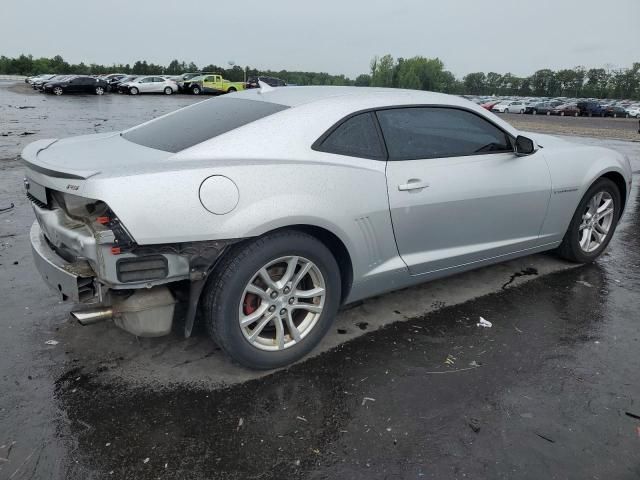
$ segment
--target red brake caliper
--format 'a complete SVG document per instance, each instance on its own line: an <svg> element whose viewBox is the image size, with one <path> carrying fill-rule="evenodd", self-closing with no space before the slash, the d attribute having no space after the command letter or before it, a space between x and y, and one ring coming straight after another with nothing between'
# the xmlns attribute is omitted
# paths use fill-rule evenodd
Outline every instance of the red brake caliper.
<svg viewBox="0 0 640 480"><path fill-rule="evenodd" d="M258 295L251 293L246 293L243 303L243 311L245 315L249 315L257 310L261 303L261 299Z"/></svg>

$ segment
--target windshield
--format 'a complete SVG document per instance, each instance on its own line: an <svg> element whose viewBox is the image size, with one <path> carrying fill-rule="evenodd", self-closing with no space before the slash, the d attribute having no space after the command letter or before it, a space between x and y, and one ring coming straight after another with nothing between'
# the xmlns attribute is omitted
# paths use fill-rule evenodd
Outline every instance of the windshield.
<svg viewBox="0 0 640 480"><path fill-rule="evenodd" d="M261 101L220 97L198 103L127 131L122 134L124 138L137 144L164 151L175 153L203 142L217 136L288 108L288 106Z"/></svg>

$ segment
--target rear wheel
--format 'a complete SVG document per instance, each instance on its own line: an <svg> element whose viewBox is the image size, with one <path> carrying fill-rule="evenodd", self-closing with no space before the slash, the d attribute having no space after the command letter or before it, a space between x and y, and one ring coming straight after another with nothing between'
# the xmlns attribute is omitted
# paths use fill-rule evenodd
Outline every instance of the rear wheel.
<svg viewBox="0 0 640 480"><path fill-rule="evenodd" d="M565 112L563 111L561 111L560 114L560 116L565 116Z"/></svg>
<svg viewBox="0 0 640 480"><path fill-rule="evenodd" d="M53 88L53 93L58 96L62 95L64 92L62 87L61 87L58 86Z"/></svg>
<svg viewBox="0 0 640 480"><path fill-rule="evenodd" d="M548 116L552 115L551 114L551 111L547 111L546 114Z"/></svg>
<svg viewBox="0 0 640 480"><path fill-rule="evenodd" d="M326 246L314 237L295 231L280 231L238 246L226 255L210 279L203 295L204 318L210 335L227 354L240 364L254 369L268 369L282 367L300 359L314 348L330 328L339 305L341 294L341 280L336 260Z"/></svg>
<svg viewBox="0 0 640 480"><path fill-rule="evenodd" d="M167 87L164 89L164 93L167 95L171 95L173 93L173 89L171 87Z"/></svg>
<svg viewBox="0 0 640 480"><path fill-rule="evenodd" d="M232 93L237 91L238 90L234 87L230 87L227 92L228 93Z"/></svg>
<svg viewBox="0 0 640 480"><path fill-rule="evenodd" d="M136 95L140 92L139 91L137 87L130 87L129 89L129 93L132 95Z"/></svg>
<svg viewBox="0 0 640 480"><path fill-rule="evenodd" d="M104 87L100 86L97 86L95 89L95 94L98 95L102 95L106 92L105 91Z"/></svg>
<svg viewBox="0 0 640 480"><path fill-rule="evenodd" d="M578 112L574 112L574 117L578 117L579 115L579 113Z"/></svg>
<svg viewBox="0 0 640 480"><path fill-rule="evenodd" d="M533 109L532 112L533 115L537 115L537 113L538 113L536 109Z"/></svg>
<svg viewBox="0 0 640 480"><path fill-rule="evenodd" d="M586 263L593 261L602 253L608 244L614 232L620 215L621 205L621 194L615 183L606 178L599 178L588 190L578 206L563 240L557 251L560 256L573 262Z"/></svg>
<svg viewBox="0 0 640 480"><path fill-rule="evenodd" d="M503 113L507 114L508 112L509 114L509 109L507 108L505 108Z"/></svg>

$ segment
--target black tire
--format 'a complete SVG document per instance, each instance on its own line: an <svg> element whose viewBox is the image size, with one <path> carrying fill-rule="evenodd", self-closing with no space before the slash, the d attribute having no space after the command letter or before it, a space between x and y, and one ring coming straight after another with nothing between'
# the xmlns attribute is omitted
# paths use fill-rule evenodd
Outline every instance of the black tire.
<svg viewBox="0 0 640 480"><path fill-rule="evenodd" d="M98 95L103 95L105 92L105 88L101 86L97 86L95 89L95 94Z"/></svg>
<svg viewBox="0 0 640 480"><path fill-rule="evenodd" d="M621 194L616 184L608 178L600 178L588 189L579 204L561 244L557 250L558 255L563 258L572 262L581 263L589 263L593 261L605 250L613 235L619 219L621 211ZM586 211L588 203L595 194L602 191L606 191L611 195L614 205L613 221L609 230L607 236L600 246L592 252L586 252L579 246L579 229L583 215Z"/></svg>
<svg viewBox="0 0 640 480"><path fill-rule="evenodd" d="M227 91L227 93L232 93L237 91L238 90L234 87L230 87Z"/></svg>
<svg viewBox="0 0 640 480"><path fill-rule="evenodd" d="M537 113L538 113L536 109L533 109L532 112L533 115L537 115Z"/></svg>
<svg viewBox="0 0 640 480"><path fill-rule="evenodd" d="M551 111L547 111L546 114L548 116L552 115L551 114Z"/></svg>
<svg viewBox="0 0 640 480"><path fill-rule="evenodd" d="M54 87L52 90L53 93L58 96L62 95L64 92L63 88L56 86L58 87Z"/></svg>
<svg viewBox="0 0 640 480"><path fill-rule="evenodd" d="M327 247L313 236L297 231L285 230L265 235L257 239L242 243L227 252L211 276L203 293L203 319L212 338L234 361L246 367L256 369L271 369L285 366L298 360L311 351L325 335L331 326L340 303L341 295L341 278L337 262ZM253 346L245 337L239 325L239 305L245 288L257 271L271 261L288 255L297 255L307 258L319 268L325 280L326 291L324 308L312 330L296 344L282 350L270 351L261 350Z"/></svg>
<svg viewBox="0 0 640 480"><path fill-rule="evenodd" d="M130 87L129 90L129 94L134 95L138 95L139 93L139 91L137 87Z"/></svg>
<svg viewBox="0 0 640 480"><path fill-rule="evenodd" d="M173 89L170 87L166 87L164 90L165 95L169 95L173 94Z"/></svg>
<svg viewBox="0 0 640 480"><path fill-rule="evenodd" d="M191 87L191 93L195 95L199 95L201 92L201 90L199 86L195 85Z"/></svg>

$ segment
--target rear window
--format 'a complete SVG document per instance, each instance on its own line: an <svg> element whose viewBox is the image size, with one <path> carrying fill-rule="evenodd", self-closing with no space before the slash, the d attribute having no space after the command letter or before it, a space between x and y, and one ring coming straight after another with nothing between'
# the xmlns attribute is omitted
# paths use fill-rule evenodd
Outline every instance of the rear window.
<svg viewBox="0 0 640 480"><path fill-rule="evenodd" d="M253 100L219 97L184 108L166 116L126 131L121 135L126 139L137 144L152 148L169 152L176 153L227 132L286 109L290 107L285 105Z"/></svg>

